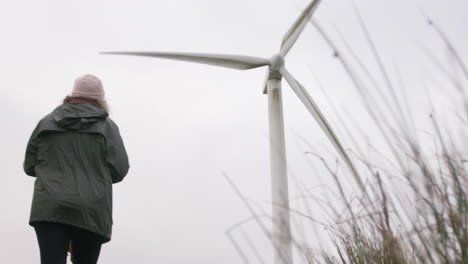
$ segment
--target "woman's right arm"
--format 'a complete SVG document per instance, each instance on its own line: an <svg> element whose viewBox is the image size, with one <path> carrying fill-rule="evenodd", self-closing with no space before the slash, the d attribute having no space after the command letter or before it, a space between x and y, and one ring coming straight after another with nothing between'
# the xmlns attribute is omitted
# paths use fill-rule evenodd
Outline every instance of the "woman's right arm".
<svg viewBox="0 0 468 264"><path fill-rule="evenodd" d="M24 171L27 175L35 177L35 167L37 163L37 146L38 136L39 124L38 124L29 139L26 149L25 157L24 161L23 166Z"/></svg>

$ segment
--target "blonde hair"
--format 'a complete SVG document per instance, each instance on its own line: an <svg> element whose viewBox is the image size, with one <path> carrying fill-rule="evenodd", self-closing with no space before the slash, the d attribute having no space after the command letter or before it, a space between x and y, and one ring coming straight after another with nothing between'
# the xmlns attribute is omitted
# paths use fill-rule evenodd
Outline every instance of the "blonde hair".
<svg viewBox="0 0 468 264"><path fill-rule="evenodd" d="M95 99L85 97L75 96L66 96L63 101L63 104L83 103L88 103L92 105L101 109L102 109L108 113L110 113L109 106L106 101L107 100Z"/></svg>

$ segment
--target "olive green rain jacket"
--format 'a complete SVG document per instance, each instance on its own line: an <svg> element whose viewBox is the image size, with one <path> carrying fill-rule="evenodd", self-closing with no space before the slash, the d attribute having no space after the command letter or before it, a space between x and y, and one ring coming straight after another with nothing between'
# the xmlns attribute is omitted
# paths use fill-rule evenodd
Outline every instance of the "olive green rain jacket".
<svg viewBox="0 0 468 264"><path fill-rule="evenodd" d="M111 240L112 218L112 183L121 182L128 171L129 167L127 154L117 126L108 116L105 111L86 103L78 104L65 104L58 107L51 113L42 119L33 132L27 146L24 164L24 170L27 175L36 177L29 224L41 221L47 221L66 224L81 228L95 233L103 237L103 243Z"/></svg>

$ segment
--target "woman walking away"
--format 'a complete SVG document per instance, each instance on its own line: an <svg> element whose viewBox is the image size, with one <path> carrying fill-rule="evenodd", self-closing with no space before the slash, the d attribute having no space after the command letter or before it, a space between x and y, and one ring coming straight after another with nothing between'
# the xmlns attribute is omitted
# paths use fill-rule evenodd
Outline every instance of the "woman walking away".
<svg viewBox="0 0 468 264"><path fill-rule="evenodd" d="M72 249L72 261L77 264L97 264L102 244L110 241L112 224L112 184L122 181L129 169L128 158L118 127L108 116L108 108L104 96L104 91L101 81L93 75L85 75L76 79L72 94L64 99L63 103L40 121L32 134L27 146L24 164L25 173L36 178L29 224L35 229L39 246L42 264L65 264L69 243Z"/></svg>

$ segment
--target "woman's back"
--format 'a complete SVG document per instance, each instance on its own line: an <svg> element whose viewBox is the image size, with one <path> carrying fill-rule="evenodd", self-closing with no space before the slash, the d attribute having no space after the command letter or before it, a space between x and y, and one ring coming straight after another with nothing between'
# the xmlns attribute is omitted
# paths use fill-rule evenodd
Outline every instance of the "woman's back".
<svg viewBox="0 0 468 264"><path fill-rule="evenodd" d="M26 173L37 177L31 212L30 223L41 221L49 221L72 225L81 228L97 233L109 240L111 235L112 219L112 183L120 181L127 172L128 168L128 159L116 125L103 110L86 103L78 104L64 104L60 106L40 121L30 140L24 165Z"/></svg>

